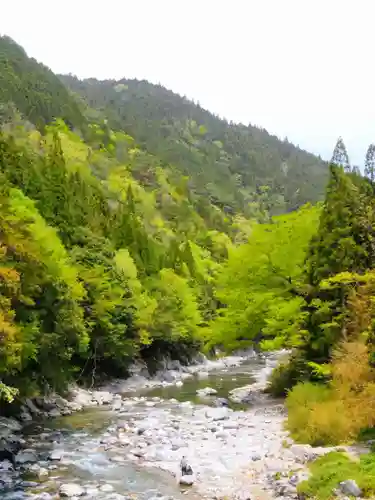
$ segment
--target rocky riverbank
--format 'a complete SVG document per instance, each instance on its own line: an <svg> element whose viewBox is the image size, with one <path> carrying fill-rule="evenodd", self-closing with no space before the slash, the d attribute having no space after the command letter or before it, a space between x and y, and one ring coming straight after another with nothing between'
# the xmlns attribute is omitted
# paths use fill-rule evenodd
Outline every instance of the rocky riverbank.
<svg viewBox="0 0 375 500"><path fill-rule="evenodd" d="M307 476L306 463L327 450L294 444L283 429L284 409L283 404L268 401L261 395L267 377L278 357L269 357L261 370L257 369L255 383L232 391L228 394L228 401L250 402L253 406L245 410L237 410L226 407L215 407L177 400L130 393L148 387L183 384L187 377L207 377L210 370L220 370L220 375L230 377L232 368L245 360L243 355L212 362L203 359L192 367L166 366L153 378L138 372L126 381L117 381L100 390L89 391L77 388L72 389L69 399L59 398L26 402L22 412L22 418L65 415L84 409L82 416L94 411L94 422L103 419L99 432L91 432L87 425L72 433L62 429L50 429L41 421L40 427L24 436L20 422L14 419L1 419L0 431L7 434L7 442L16 446L14 458L16 471L6 455L0 463L0 487L6 500L50 500L62 497L79 497L109 500L129 500L135 496L149 500L178 498L182 494L191 498L230 498L259 500L278 497L297 498L296 485ZM132 491L130 476L139 473L145 482L153 473L160 488L154 492L144 486L135 495ZM181 480L180 462L183 455L194 473L181 481L193 485L187 490L181 490L178 484ZM170 380L165 380L167 372L171 375Z"/></svg>

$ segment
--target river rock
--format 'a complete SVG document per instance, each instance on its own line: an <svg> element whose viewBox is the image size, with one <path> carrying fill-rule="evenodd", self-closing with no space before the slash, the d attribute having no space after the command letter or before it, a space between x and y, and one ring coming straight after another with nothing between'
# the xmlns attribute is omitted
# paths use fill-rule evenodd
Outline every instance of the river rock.
<svg viewBox="0 0 375 500"><path fill-rule="evenodd" d="M175 381L179 378L179 376L178 372L167 370L160 372L160 374L159 376L161 381L171 383Z"/></svg>
<svg viewBox="0 0 375 500"><path fill-rule="evenodd" d="M40 480L44 480L48 478L49 473L47 469L37 464L33 464L27 467L27 471L33 476L39 479Z"/></svg>
<svg viewBox="0 0 375 500"><path fill-rule="evenodd" d="M236 403L243 404L256 404L262 401L266 397L263 393L264 388L264 384L259 382L234 389L229 392L229 396L230 400Z"/></svg>
<svg viewBox="0 0 375 500"><path fill-rule="evenodd" d="M37 456L34 450L26 450L19 452L15 457L15 462L19 464L32 463L37 461Z"/></svg>
<svg viewBox="0 0 375 500"><path fill-rule="evenodd" d="M21 424L14 419L12 418L0 417L0 439L5 439L15 432L19 432L22 428Z"/></svg>
<svg viewBox="0 0 375 500"><path fill-rule="evenodd" d="M218 398L214 401L214 405L217 407L227 407L229 406L229 402L228 399L224 398Z"/></svg>
<svg viewBox="0 0 375 500"><path fill-rule="evenodd" d="M31 399L27 398L26 400L25 398L25 405L31 414L32 416L37 417L41 416L43 412L38 408L37 407Z"/></svg>
<svg viewBox="0 0 375 500"><path fill-rule="evenodd" d="M100 405L106 405L112 403L112 402L114 398L114 394L110 392L106 391L94 391L92 395L92 399L98 403Z"/></svg>
<svg viewBox="0 0 375 500"><path fill-rule="evenodd" d="M32 421L32 417L28 409L25 405L21 405L20 410L18 417L22 422L28 422Z"/></svg>
<svg viewBox="0 0 375 500"><path fill-rule="evenodd" d="M65 451L56 449L57 450L53 450L50 454L49 459L53 461L60 461L62 458L64 454L64 452Z"/></svg>
<svg viewBox="0 0 375 500"><path fill-rule="evenodd" d="M47 399L49 398L39 397L35 397L34 400L35 403L38 408L45 412L47 412L51 411L56 408L56 405L54 401Z"/></svg>
<svg viewBox="0 0 375 500"><path fill-rule="evenodd" d="M210 387L205 387L207 388L198 389L196 392L198 396L203 397L212 395L216 395L218 391Z"/></svg>
<svg viewBox="0 0 375 500"><path fill-rule="evenodd" d="M179 482L182 485L186 486L190 486L194 484L194 479L192 475L184 475L180 477Z"/></svg>
<svg viewBox="0 0 375 500"><path fill-rule="evenodd" d="M176 360L168 360L166 364L166 368L169 370L180 371L181 369L181 365L180 361Z"/></svg>
<svg viewBox="0 0 375 500"><path fill-rule="evenodd" d="M92 394L87 391L83 389L79 388L74 388L76 389L71 389L72 402L71 400L68 404L68 405L73 411L77 411L77 407L81 407L80 408L92 405Z"/></svg>
<svg viewBox="0 0 375 500"><path fill-rule="evenodd" d="M61 485L59 490L60 496L65 497L79 497L84 495L85 494L85 490L79 485L74 483L67 483L62 485Z"/></svg>
<svg viewBox="0 0 375 500"><path fill-rule="evenodd" d="M362 491L357 484L355 480L349 479L340 483L340 490L341 490L343 494L348 495L355 497L359 497L362 495Z"/></svg>
<svg viewBox="0 0 375 500"><path fill-rule="evenodd" d="M93 486L90 486L86 488L85 492L85 496L89 498L89 499L93 499L97 498L99 494L99 490L97 487Z"/></svg>
<svg viewBox="0 0 375 500"><path fill-rule="evenodd" d="M112 404L112 409L113 411L117 411L121 410L122 406L122 400L120 399L116 399Z"/></svg>
<svg viewBox="0 0 375 500"><path fill-rule="evenodd" d="M62 414L61 410L57 409L59 408L55 408L48 412L48 416L51 418L57 418L61 416Z"/></svg>
<svg viewBox="0 0 375 500"><path fill-rule="evenodd" d="M216 421L224 420L229 418L229 409L225 407L221 407L223 408L208 408L205 413L206 417L211 420Z"/></svg>
<svg viewBox="0 0 375 500"><path fill-rule="evenodd" d="M99 487L100 491L104 493L110 493L114 491L114 487L112 485L108 484L105 484Z"/></svg>

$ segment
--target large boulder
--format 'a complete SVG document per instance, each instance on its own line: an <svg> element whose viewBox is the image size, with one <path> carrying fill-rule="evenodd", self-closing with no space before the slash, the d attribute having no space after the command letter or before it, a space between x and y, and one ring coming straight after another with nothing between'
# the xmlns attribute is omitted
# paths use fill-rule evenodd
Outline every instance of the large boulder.
<svg viewBox="0 0 375 500"><path fill-rule="evenodd" d="M236 403L245 404L255 404L259 403L266 398L263 392L263 384L257 383L253 383L255 384L248 385L234 389L229 392L229 396L230 400Z"/></svg>
<svg viewBox="0 0 375 500"><path fill-rule="evenodd" d="M191 475L184 475L180 477L179 481L180 485L188 486L192 486L194 483L194 477Z"/></svg>

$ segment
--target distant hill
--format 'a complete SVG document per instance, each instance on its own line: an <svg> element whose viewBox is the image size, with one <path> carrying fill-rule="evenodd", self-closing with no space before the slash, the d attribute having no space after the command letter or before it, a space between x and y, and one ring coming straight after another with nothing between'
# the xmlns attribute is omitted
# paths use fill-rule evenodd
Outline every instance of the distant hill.
<svg viewBox="0 0 375 500"><path fill-rule="evenodd" d="M323 197L328 174L327 164L314 155L300 149L287 141L282 141L261 128L230 123L221 119L192 102L161 86L138 80L100 81L94 79L80 80L73 76L62 75L61 79L71 90L83 97L89 107L95 109L108 119L108 123L112 128L125 130L143 147L163 161L177 167L184 175L188 175L196 193L209 197L211 202L222 208L243 212L247 215L251 215L252 204L263 200L267 209L274 213L290 211L307 202L315 202Z"/></svg>
<svg viewBox="0 0 375 500"><path fill-rule="evenodd" d="M23 48L7 36L0 36L0 121L6 119L8 115L17 111L26 119L35 125L40 126L50 122L56 118L62 118L71 127L83 128L85 120L77 103L57 76L48 68L27 55Z"/></svg>
<svg viewBox="0 0 375 500"><path fill-rule="evenodd" d="M27 55L23 48L6 35L0 39L0 123L9 120L16 113L39 128L57 118L62 118L70 127L81 131L86 138L87 123L107 120L108 126L117 131L123 131L132 136L140 147L155 156L162 166L171 166L181 174L189 178L189 190L196 196L222 209L227 213L240 212L249 217L258 217L259 213L281 213L293 210L307 202L315 202L323 198L328 172L326 164L321 159L271 135L265 130L257 127L234 124L221 119L192 102L159 85L137 80L101 81L90 79L81 81L74 76L68 75L58 77L48 68Z"/></svg>

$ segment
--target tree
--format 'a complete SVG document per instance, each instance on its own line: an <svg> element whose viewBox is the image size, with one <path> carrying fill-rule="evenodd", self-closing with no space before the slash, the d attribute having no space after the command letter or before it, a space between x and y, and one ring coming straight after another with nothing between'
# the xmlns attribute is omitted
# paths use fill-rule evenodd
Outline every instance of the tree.
<svg viewBox="0 0 375 500"><path fill-rule="evenodd" d="M375 181L375 144L370 144L367 150L365 160L365 174L370 181L373 182Z"/></svg>
<svg viewBox="0 0 375 500"><path fill-rule="evenodd" d="M307 333L305 341L304 352L305 359L310 362L323 363L329 360L332 350L337 343L348 335L346 319L350 290L356 280L348 278L347 273L363 274L375 265L375 245L373 189L368 180L354 174L345 173L342 167L332 164L330 169L331 175L317 233L312 239L307 260L307 279L309 290L304 309L307 313L305 327Z"/></svg>
<svg viewBox="0 0 375 500"><path fill-rule="evenodd" d="M218 276L215 294L223 306L211 328L213 336L208 343L219 343L225 348L233 349L242 343L249 344L261 340L268 340L266 347L280 347L297 343L299 335L300 308L303 303L304 289L304 263L309 242L317 227L320 208L307 206L291 214L274 217L269 224L258 224L254 226L248 243L235 248L230 252L229 259Z"/></svg>
<svg viewBox="0 0 375 500"><path fill-rule="evenodd" d="M343 167L344 171L346 172L350 172L351 170L348 154L344 143L342 138L340 137L339 137L336 143L332 156L331 160L331 164L332 164Z"/></svg>

